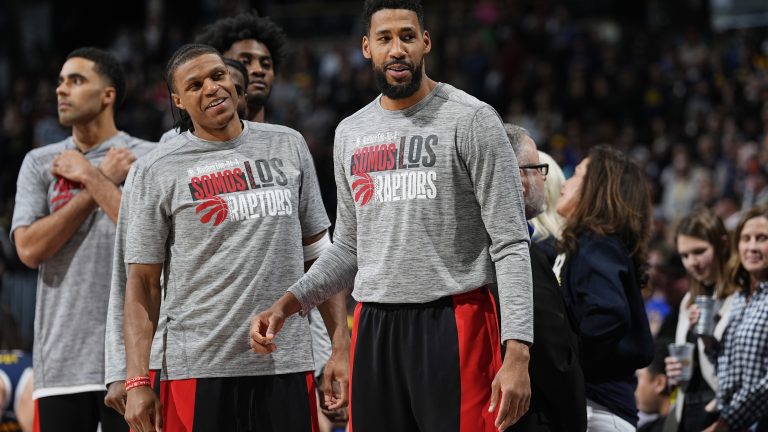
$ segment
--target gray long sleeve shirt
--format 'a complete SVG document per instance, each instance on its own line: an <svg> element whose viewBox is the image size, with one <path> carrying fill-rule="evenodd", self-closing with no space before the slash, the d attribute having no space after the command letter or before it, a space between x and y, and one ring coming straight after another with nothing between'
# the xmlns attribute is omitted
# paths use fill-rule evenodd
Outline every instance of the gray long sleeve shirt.
<svg viewBox="0 0 768 432"><path fill-rule="evenodd" d="M421 303L469 291L490 283L497 282L500 298L502 342L511 339L533 342L532 289L527 231L518 165L498 114L488 105L447 84L439 84L427 97L406 110L390 111L382 109L379 98L339 124L335 138L335 176L338 193L337 223L332 248L324 253L305 276L289 289L306 310L354 283L353 297L360 302Z"/></svg>

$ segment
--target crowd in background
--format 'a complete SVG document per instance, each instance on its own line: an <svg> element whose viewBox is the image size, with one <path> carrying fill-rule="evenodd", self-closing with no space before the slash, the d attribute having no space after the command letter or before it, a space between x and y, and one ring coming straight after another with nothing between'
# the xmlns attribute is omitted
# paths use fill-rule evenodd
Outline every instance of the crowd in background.
<svg viewBox="0 0 768 432"><path fill-rule="evenodd" d="M701 2L692 2L675 15L654 13L655 2L646 2L643 18L585 16L566 6L544 1L528 2L484 1L480 2L449 2L428 9L426 24L435 42L426 67L432 77L452 84L491 104L507 122L527 128L541 149L551 154L569 177L590 147L606 143L630 155L643 169L653 184L654 238L650 251L652 320L657 324L675 309L686 289L684 271L674 249L674 228L681 218L701 204L712 209L733 229L742 210L768 202L768 32L764 27L715 33L691 18L702 14ZM288 60L281 66L267 110L267 121L297 128L304 136L314 156L326 205L332 218L335 213L335 188L332 175L333 132L339 121L368 103L377 94L371 69L360 53L360 26L352 18L336 23L336 33L329 35L292 34L293 25L284 24L291 42ZM198 22L167 25L175 11L148 7L145 27L118 29L111 41L94 34L89 43L110 49L123 62L130 78L127 100L117 112L118 127L135 136L155 141L175 122L163 76L164 61L175 48L190 40L203 25L222 15L251 7L231 1L233 9L220 8ZM57 141L69 135L57 122L55 86L62 58L70 49L41 48L38 69L11 68L10 85L1 90L0 130L0 229L7 231L13 209L18 170L26 151ZM3 264L10 274L23 270L3 234Z"/></svg>

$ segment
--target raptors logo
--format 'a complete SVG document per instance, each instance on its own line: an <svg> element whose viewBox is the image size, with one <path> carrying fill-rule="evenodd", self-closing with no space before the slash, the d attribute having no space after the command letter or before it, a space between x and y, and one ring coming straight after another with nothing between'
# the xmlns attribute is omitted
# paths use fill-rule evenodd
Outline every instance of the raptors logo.
<svg viewBox="0 0 768 432"><path fill-rule="evenodd" d="M200 219L202 223L207 223L211 221L214 216L216 216L213 222L213 226L217 226L223 222L227 217L229 212L228 210L228 206L224 199L218 196L214 196L208 199L207 199L197 206L195 210L196 214L204 213Z"/></svg>
<svg viewBox="0 0 768 432"><path fill-rule="evenodd" d="M54 184L55 195L51 200L52 212L56 212L69 202L75 195L74 191L82 189L82 185L80 183L76 183L63 177L58 177L55 186Z"/></svg>
<svg viewBox="0 0 768 432"><path fill-rule="evenodd" d="M373 180L369 174L364 173L362 174L357 174L358 179L352 183L352 187L353 193L356 189L354 200L361 206L366 205L372 199L374 191L374 184Z"/></svg>

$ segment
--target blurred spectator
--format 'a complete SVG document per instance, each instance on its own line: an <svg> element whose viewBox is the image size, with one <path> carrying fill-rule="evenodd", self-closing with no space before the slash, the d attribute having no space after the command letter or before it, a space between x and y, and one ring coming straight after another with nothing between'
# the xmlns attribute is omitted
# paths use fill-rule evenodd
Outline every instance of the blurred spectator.
<svg viewBox="0 0 768 432"><path fill-rule="evenodd" d="M575 175L565 182L557 208L558 213L566 218L561 244L565 253L557 259L554 272L559 273L567 305L581 341L580 350L586 385L588 427L596 431L635 431L638 419L634 395L636 370L649 364L652 357L652 338L641 292L646 282L647 252L651 219L650 187L639 167L630 162L622 152L605 146L591 148L588 156L577 166Z"/></svg>
<svg viewBox="0 0 768 432"><path fill-rule="evenodd" d="M541 163L548 165L548 173L546 177L545 187L546 197L544 211L529 221L534 229L532 241L536 242L547 257L552 266L557 255L556 244L561 238L561 233L564 222L564 218L557 213L556 209L557 203L565 178L562 170L554 159L546 153L539 151L539 158Z"/></svg>
<svg viewBox="0 0 768 432"><path fill-rule="evenodd" d="M0 431L7 432L29 432L33 431L34 403L32 396L33 387L32 370L32 359L30 354L22 351L22 341L14 318L4 306L0 305Z"/></svg>
<svg viewBox="0 0 768 432"><path fill-rule="evenodd" d="M676 229L676 246L688 275L689 291L680 302L675 342L679 344L690 342L696 346L691 367L693 372L690 380L684 383L678 382L682 363L673 357L668 357L666 373L672 386L681 386L675 404L680 407L675 413L679 431L689 432L700 431L713 422L717 418L704 408L714 399L718 385L715 366L706 353L707 349L711 350L721 340L729 322L730 313L735 296L736 286L730 281L727 264L731 255L729 237L722 221L709 209L701 208L683 218ZM713 321L711 334L699 335L694 329L702 314L696 302L699 297L710 298L713 304L711 312L705 318Z"/></svg>
<svg viewBox="0 0 768 432"><path fill-rule="evenodd" d="M671 339L662 338L654 340L654 349L653 360L650 365L637 371L637 387L635 393L639 417L637 432L661 432L669 429L664 429L670 407L670 396L664 361L668 354L667 346Z"/></svg>
<svg viewBox="0 0 768 432"><path fill-rule="evenodd" d="M765 348L768 344L768 207L751 208L742 217L733 235L734 254L732 258L731 275L739 290L732 307L730 322L723 339L724 343L718 359L717 374L720 386L717 395L717 407L720 418L705 431L748 430L763 431L768 430L768 394L766 388L768 358L765 354ZM713 412L715 407L708 407Z"/></svg>

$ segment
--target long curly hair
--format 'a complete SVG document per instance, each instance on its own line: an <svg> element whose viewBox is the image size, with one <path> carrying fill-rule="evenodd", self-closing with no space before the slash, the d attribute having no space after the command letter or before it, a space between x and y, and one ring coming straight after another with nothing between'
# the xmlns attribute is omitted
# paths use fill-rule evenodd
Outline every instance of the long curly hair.
<svg viewBox="0 0 768 432"><path fill-rule="evenodd" d="M652 217L652 203L649 183L640 168L619 151L604 145L599 145L592 148L588 155L589 160L576 205L572 215L567 218L562 234L561 249L568 254L576 253L578 240L583 234L592 233L602 236L617 236L630 253L638 275L641 288L647 281L647 251L651 233Z"/></svg>

